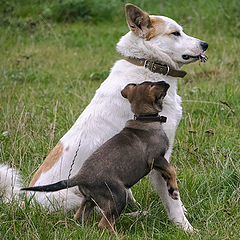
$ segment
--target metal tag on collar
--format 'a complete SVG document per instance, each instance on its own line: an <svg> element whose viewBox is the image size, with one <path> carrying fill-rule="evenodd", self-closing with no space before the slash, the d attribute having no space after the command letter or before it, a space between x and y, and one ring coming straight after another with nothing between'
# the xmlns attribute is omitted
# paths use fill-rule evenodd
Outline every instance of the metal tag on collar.
<svg viewBox="0 0 240 240"><path fill-rule="evenodd" d="M160 116L160 120L162 123L166 123L167 119L168 118L164 116Z"/></svg>
<svg viewBox="0 0 240 240"><path fill-rule="evenodd" d="M145 60L144 65L144 67L150 69L148 70L153 71L154 62L150 60Z"/></svg>

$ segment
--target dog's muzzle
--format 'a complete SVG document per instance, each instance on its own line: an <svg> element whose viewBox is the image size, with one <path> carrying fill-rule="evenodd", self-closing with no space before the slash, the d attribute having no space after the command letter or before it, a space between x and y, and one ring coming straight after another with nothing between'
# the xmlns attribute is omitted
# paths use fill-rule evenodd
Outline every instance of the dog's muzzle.
<svg viewBox="0 0 240 240"><path fill-rule="evenodd" d="M186 55L182 55L182 58L185 60L189 60L190 58L194 59L199 60L202 62L206 62L208 59L208 57L203 55L204 54L200 54L196 56Z"/></svg>
<svg viewBox="0 0 240 240"><path fill-rule="evenodd" d="M200 45L203 51L203 53L195 56L189 55L182 55L182 57L185 61L186 60L192 59L199 60L202 62L206 62L208 59L208 57L203 55L207 49L208 47L208 43L202 41L201 40Z"/></svg>

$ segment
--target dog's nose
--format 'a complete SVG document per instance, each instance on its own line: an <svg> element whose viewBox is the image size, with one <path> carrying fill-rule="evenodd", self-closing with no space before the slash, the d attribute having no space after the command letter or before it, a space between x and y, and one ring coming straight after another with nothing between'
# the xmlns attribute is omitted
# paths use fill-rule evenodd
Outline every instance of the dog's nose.
<svg viewBox="0 0 240 240"><path fill-rule="evenodd" d="M203 51L206 51L208 47L208 43L202 41L201 43L200 41L200 46L202 47Z"/></svg>

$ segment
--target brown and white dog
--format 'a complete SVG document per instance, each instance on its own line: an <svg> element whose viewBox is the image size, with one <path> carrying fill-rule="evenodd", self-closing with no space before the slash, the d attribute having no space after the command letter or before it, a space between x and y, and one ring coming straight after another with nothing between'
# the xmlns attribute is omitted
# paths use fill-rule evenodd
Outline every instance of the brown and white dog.
<svg viewBox="0 0 240 240"><path fill-rule="evenodd" d="M150 82L144 82L140 84L128 84L121 92L123 97L128 99L131 104L131 109L135 116L135 120L129 120L122 131L107 141L94 152L85 162L77 174L69 179L63 180L53 184L24 188L22 190L32 191L51 192L73 187L76 185L83 196L83 200L78 209L75 215L75 220L81 221L87 219L89 213L95 205L99 207L103 215L99 225L100 228L107 229L111 232L113 232L115 221L120 215L126 205L128 196L128 189L149 173L153 168L163 176L167 184L169 195L176 200L178 199L178 189L176 179L176 171L164 157L169 145L168 139L162 128L162 123L166 123L166 117L157 115L162 109L162 103L170 85L162 81L154 83Z"/></svg>
<svg viewBox="0 0 240 240"><path fill-rule="evenodd" d="M162 114L167 117L168 121L163 127L168 137L170 146L164 157L169 161L175 136L175 132L182 115L181 99L177 94L177 81L176 77L183 77L186 73L180 70L181 66L198 60L205 61L205 57L203 55L207 48L208 44L198 39L189 36L184 33L182 27L173 20L169 18L161 16L152 16L133 5L127 3L126 8L126 18L130 31L122 37L117 45L118 52L123 55L123 58L115 63L107 79L103 82L90 103L82 113L72 127L60 140L50 153L34 175L29 186L36 186L43 185L59 181L68 177L74 158L74 164L72 170L72 175L75 175L87 158L101 145L121 130L128 119L132 118L133 115L127 100L122 98L120 92L128 83L140 83L146 81L156 82L164 80L170 85L167 95L164 100ZM152 170L150 178L153 185L160 197L167 212L169 219L186 230L192 231L192 227L185 216L185 210L180 199L174 200L170 197L164 180L159 172ZM39 192L34 195L34 199L42 205L54 209L60 207L67 209L75 209L83 199L77 187L52 193L47 193ZM6 167L4 164L0 169L0 178L3 179L3 184L0 183L0 189L10 190L14 193L18 193L18 187L13 189L5 186L11 186L13 177L11 174L6 174ZM9 196L11 192L7 192L6 196Z"/></svg>

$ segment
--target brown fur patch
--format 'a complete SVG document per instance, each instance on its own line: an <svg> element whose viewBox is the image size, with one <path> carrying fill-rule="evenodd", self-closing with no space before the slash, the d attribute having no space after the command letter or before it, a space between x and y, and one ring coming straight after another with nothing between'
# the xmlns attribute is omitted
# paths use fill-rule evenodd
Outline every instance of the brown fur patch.
<svg viewBox="0 0 240 240"><path fill-rule="evenodd" d="M149 90L149 94L151 97L153 101L157 98L160 98L161 94L163 94L164 89L160 87L158 87L154 85L152 86L151 86Z"/></svg>
<svg viewBox="0 0 240 240"><path fill-rule="evenodd" d="M152 27L149 30L147 35L146 35L145 39L148 41L155 37L159 35L162 35L164 33L166 26L165 27L165 22L161 19L157 17L150 17L150 20L152 24L151 23Z"/></svg>
<svg viewBox="0 0 240 240"><path fill-rule="evenodd" d="M176 171L174 167L170 165L166 170L166 171L169 175L170 179L169 182L170 186L174 189L178 189L176 178L177 177L176 175Z"/></svg>
<svg viewBox="0 0 240 240"><path fill-rule="evenodd" d="M69 145L65 150L65 151L69 151Z"/></svg>
<svg viewBox="0 0 240 240"><path fill-rule="evenodd" d="M42 164L34 175L29 185L30 187L34 186L34 185L39 178L43 172L46 172L51 169L60 158L62 154L63 150L63 146L61 142L59 141L57 144L48 155Z"/></svg>
<svg viewBox="0 0 240 240"><path fill-rule="evenodd" d="M132 95L133 90L136 85L137 84L128 84L121 92L122 96L125 98L130 99L131 93Z"/></svg>

